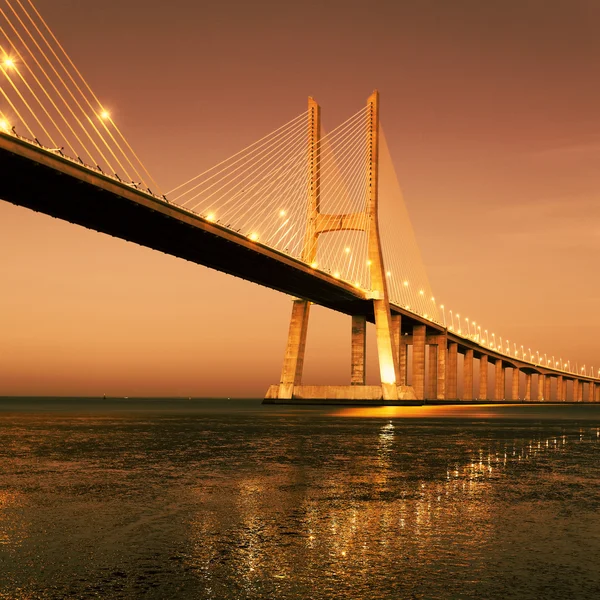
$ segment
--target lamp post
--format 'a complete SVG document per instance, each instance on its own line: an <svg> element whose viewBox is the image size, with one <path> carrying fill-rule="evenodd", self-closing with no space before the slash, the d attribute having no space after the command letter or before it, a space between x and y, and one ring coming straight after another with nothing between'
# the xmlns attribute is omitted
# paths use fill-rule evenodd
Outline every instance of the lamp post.
<svg viewBox="0 0 600 600"><path fill-rule="evenodd" d="M443 325L445 329L446 327L446 321L445 308L443 304L439 307L442 309L443 317Z"/></svg>

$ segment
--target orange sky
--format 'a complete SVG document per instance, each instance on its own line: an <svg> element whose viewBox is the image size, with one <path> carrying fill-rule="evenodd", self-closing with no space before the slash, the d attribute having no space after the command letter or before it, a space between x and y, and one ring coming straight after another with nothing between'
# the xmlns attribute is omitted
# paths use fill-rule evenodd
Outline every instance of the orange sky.
<svg viewBox="0 0 600 600"><path fill-rule="evenodd" d="M383 125L435 295L446 306L525 347L600 368L596 335L600 321L596 308L600 289L595 266L600 245L600 36L600 4L594 0L509 0L497 2L431 0L426 2L283 1L104 0L101 4L74 0L39 0L35 3L165 191L228 156L302 112L309 94L321 102L325 127L332 127L360 108L374 87L381 91ZM223 395L262 396L269 384L278 382L291 302L283 295L171 257L0 202L0 279L0 394ZM350 318L317 308L311 321L305 379L307 383L346 383L349 372ZM376 376L376 362L371 347L370 376Z"/></svg>

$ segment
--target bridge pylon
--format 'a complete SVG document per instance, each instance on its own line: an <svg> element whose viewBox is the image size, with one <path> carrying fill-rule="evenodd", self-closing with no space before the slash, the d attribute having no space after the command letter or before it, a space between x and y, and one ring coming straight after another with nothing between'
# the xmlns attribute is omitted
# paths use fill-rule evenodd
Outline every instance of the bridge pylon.
<svg viewBox="0 0 600 600"><path fill-rule="evenodd" d="M368 260L371 288L368 296L372 304L379 362L380 385L366 386L365 354L366 350L366 315L352 315L352 353L350 385L302 386L302 377L311 301L304 299L294 299L285 355L279 385L270 386L265 399L265 403L322 401L341 402L394 403L400 400L415 400L416 396L411 386L401 385L397 336L398 323L393 323L390 308L386 274L382 250L378 217L379 139L379 93L375 90L367 101L368 122L367 133L367 167L368 195L364 211L350 214L327 214L321 211L320 167L321 163L321 130L320 107L312 97L308 101L308 161L310 182L307 205L306 229L301 260L308 264L316 263L319 236L323 233L350 230L366 232L368 242Z"/></svg>

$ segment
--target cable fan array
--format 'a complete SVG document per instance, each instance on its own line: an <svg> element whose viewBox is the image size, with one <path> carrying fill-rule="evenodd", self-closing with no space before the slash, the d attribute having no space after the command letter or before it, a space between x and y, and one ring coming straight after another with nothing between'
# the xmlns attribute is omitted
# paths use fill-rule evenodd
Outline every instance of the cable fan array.
<svg viewBox="0 0 600 600"><path fill-rule="evenodd" d="M0 91L0 131L25 138L43 148L73 159L86 166L135 186L159 192L158 187L123 135L33 4L31 0L0 0L0 73L2 80Z"/></svg>
<svg viewBox="0 0 600 600"><path fill-rule="evenodd" d="M236 230L249 238L301 260L306 255L317 256L311 265L362 288L369 288L366 235L360 231L347 231L321 234L318 240L306 240L308 202L312 173L309 166L308 155L312 142L309 138L308 115L306 111L241 151L169 192L169 199L208 220ZM365 212L367 193L368 110L364 107L322 138L318 145L320 164L317 186L320 212L335 215Z"/></svg>

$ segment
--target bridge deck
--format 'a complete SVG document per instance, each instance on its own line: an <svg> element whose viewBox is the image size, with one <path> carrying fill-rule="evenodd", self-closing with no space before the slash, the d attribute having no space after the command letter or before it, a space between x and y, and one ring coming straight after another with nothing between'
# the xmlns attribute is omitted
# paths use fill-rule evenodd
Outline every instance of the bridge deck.
<svg viewBox="0 0 600 600"><path fill-rule="evenodd" d="M364 315L370 322L374 321L372 304L363 291L326 273L311 268L297 259L253 241L230 229L207 221L200 216L70 160L11 135L0 132L0 198L14 204L129 241L221 271L293 296L307 299L315 303L349 315ZM558 375L590 382L594 379L521 361L496 352L466 338L447 332L448 340L458 342L461 353L471 347L476 358L484 354L493 359L501 359L506 367L517 367L525 371ZM392 312L402 315L402 332L409 335L414 324L426 324L428 336L444 333L445 328L392 304Z"/></svg>

